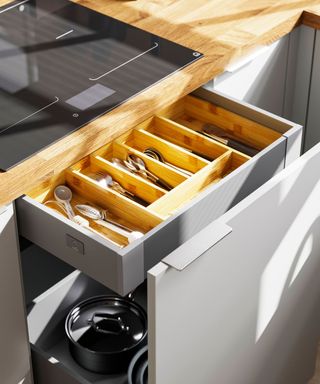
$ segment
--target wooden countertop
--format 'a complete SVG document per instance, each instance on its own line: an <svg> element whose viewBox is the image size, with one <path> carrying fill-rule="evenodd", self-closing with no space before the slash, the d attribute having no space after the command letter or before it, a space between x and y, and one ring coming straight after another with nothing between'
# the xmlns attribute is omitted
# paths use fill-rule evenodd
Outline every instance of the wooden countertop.
<svg viewBox="0 0 320 384"><path fill-rule="evenodd" d="M114 110L54 144L5 173L0 174L0 205L7 203L22 195L38 183L59 172L152 115L157 110L191 92L217 75L230 63L259 46L272 43L291 31L300 22L316 28L320 28L320 7L319 0L255 0L140 0L132 1L110 0L74 0L80 4L181 44L206 54L204 58L171 76ZM0 5L7 4L8 0L0 0Z"/></svg>

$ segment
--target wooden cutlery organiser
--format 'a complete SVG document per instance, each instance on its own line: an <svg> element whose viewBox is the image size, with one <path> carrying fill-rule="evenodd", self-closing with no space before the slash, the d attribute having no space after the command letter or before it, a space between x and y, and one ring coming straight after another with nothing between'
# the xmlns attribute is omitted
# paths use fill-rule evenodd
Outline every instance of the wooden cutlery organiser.
<svg viewBox="0 0 320 384"><path fill-rule="evenodd" d="M186 96L136 127L80 161L56 177L38 187L27 195L64 214L61 209L52 203L54 189L57 185L64 184L70 187L73 193L72 205L74 209L77 204L87 204L107 211L108 218L131 229L145 234L169 217L208 186L219 181L250 159L250 156L228 146L213 137L209 137L201 132L206 125L215 126L259 152L279 138L281 134L256 122L193 96ZM128 244L127 238L98 224L95 220L88 219L90 228L123 248ZM119 166L114 159L125 163L129 156L136 156L148 172L162 180L163 184L155 182L141 172L133 172L128 168ZM106 175L110 175L113 181L119 184L126 192L125 194L100 182ZM162 158L149 157L148 151L153 151Z"/></svg>

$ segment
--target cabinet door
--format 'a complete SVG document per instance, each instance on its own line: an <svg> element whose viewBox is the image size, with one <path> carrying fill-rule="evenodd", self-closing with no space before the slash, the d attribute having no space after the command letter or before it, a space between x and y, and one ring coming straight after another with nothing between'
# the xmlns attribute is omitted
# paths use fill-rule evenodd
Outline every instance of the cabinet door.
<svg viewBox="0 0 320 384"><path fill-rule="evenodd" d="M152 384L212 384L216 383L231 384L305 384L312 375L317 349L320 326L320 144L319 144L232 209L218 220L208 226L149 271L148 281L149 341L149 375Z"/></svg>
<svg viewBox="0 0 320 384"><path fill-rule="evenodd" d="M0 330L0 382L4 384L30 384L32 381L30 367L30 359L29 344L27 334L26 319L20 270L20 265L18 243L14 210L13 206L0 209L0 260L1 264L0 271L0 302L1 307Z"/></svg>
<svg viewBox="0 0 320 384"><path fill-rule="evenodd" d="M230 66L225 73L215 79L213 86L215 90L220 91L228 95L244 101L280 116L283 116L287 65L289 36L287 36L268 47L264 47L259 51L235 64Z"/></svg>

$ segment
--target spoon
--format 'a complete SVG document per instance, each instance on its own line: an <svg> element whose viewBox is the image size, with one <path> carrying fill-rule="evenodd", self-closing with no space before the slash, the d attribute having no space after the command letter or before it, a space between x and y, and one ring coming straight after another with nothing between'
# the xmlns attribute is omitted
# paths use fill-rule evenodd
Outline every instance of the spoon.
<svg viewBox="0 0 320 384"><path fill-rule="evenodd" d="M158 177L147 169L147 167L144 161L139 157L133 154L129 154L127 159L129 163L133 166L139 171L144 174L147 178L151 178L151 180L163 188L168 189L166 190L171 190L173 187L167 183L167 182L162 179Z"/></svg>
<svg viewBox="0 0 320 384"><path fill-rule="evenodd" d="M113 179L112 176L105 172L97 170L99 171L95 172L92 172L87 175L88 176L96 180L102 186L106 188L109 188L117 192L126 197L131 199L144 206L148 206L150 204L144 200L143 199L138 197L126 189L118 182Z"/></svg>
<svg viewBox="0 0 320 384"><path fill-rule="evenodd" d="M116 166L127 171L140 175L142 177L147 179L155 184L156 184L165 189L170 190L173 188L163 180L159 178L155 175L149 171L148 170L149 175L145 170L144 172L137 163L133 160L128 157L128 161L117 158L112 158L112 163Z"/></svg>
<svg viewBox="0 0 320 384"><path fill-rule="evenodd" d="M139 238L143 237L145 235L142 233L137 231L133 231L129 228L125 226L108 219L107 220L106 214L107 214L105 210L100 210L96 208L86 204L79 204L74 207L83 215L93 220L98 224L107 228L127 238L128 242L130 243L134 241Z"/></svg>
<svg viewBox="0 0 320 384"><path fill-rule="evenodd" d="M67 214L69 219L73 221L75 216L74 212L70 203L72 199L72 193L71 189L66 186L62 185L60 185L55 188L54 192L54 196L56 200L60 203L64 205Z"/></svg>
<svg viewBox="0 0 320 384"><path fill-rule="evenodd" d="M127 171L131 171L131 169L130 169L125 165L125 161L121 159L117 158L112 158L112 163L119 168L120 168Z"/></svg>
<svg viewBox="0 0 320 384"><path fill-rule="evenodd" d="M145 154L150 157L167 165L183 173L189 177L193 175L193 173L174 165L173 164L166 161L161 153L156 149L152 147L151 147L144 149L144 154Z"/></svg>

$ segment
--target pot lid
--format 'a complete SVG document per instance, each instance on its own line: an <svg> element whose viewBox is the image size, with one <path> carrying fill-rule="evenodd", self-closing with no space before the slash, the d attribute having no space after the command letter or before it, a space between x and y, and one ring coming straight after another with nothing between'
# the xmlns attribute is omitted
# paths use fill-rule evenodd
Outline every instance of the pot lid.
<svg viewBox="0 0 320 384"><path fill-rule="evenodd" d="M76 344L91 351L99 353L118 353L132 348L138 344L147 335L147 318L144 310L137 304L129 300L117 297L109 296L98 296L82 302L71 310L66 320L66 332L71 341Z"/></svg>

